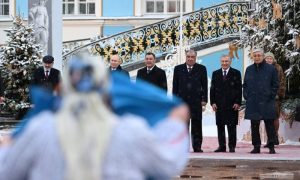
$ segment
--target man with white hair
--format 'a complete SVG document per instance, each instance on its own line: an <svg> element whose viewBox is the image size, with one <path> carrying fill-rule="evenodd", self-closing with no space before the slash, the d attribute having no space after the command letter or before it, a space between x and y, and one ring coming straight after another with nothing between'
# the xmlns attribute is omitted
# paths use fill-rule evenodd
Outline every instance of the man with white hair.
<svg viewBox="0 0 300 180"><path fill-rule="evenodd" d="M254 64L250 65L246 70L243 87L243 95L246 101L245 119L251 119L251 124L252 144L255 148L249 153L260 153L261 140L259 130L260 121L263 120L265 124L269 143L269 154L276 154L274 147L275 139L276 138L274 126L274 120L276 116L275 107L275 99L277 92L279 86L278 77L276 70L272 65L266 63L264 59L264 53L262 49L254 49L253 56Z"/></svg>

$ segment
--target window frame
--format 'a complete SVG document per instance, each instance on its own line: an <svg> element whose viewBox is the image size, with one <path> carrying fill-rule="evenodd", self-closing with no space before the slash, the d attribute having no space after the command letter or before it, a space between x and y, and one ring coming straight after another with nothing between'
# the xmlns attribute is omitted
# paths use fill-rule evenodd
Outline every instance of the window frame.
<svg viewBox="0 0 300 180"><path fill-rule="evenodd" d="M66 7L64 12L63 8L62 7L63 15L64 17L73 16L96 16L96 0L73 0L75 1L64 0L68 2L63 2L62 6L70 4L74 4L74 13L72 14L66 14L65 12L67 12ZM82 4L85 5L85 13L81 13L81 12L80 8ZM89 8L93 8L94 13L89 13L93 10ZM90 7L93 6L95 7Z"/></svg>
<svg viewBox="0 0 300 180"><path fill-rule="evenodd" d="M6 14L0 14L0 17L9 17L10 13L10 0L7 1L9 2L1 2L0 0L0 7L1 11L0 11L1 13L3 9L4 11L4 7L7 6L8 10L8 13ZM1 0L4 1L6 0Z"/></svg>
<svg viewBox="0 0 300 180"><path fill-rule="evenodd" d="M180 0L144 0L144 15L156 15L165 14L169 15L172 14L176 14L180 13ZM147 2L154 2L153 12L147 12ZM169 12L169 2L170 2L173 1L175 2L175 12ZM157 2L163 2L163 12L157 12L157 6L156 8ZM186 3L187 3L186 0L183 0L183 11L184 13L187 12Z"/></svg>
<svg viewBox="0 0 300 180"><path fill-rule="evenodd" d="M96 13L96 4L95 0L79 0L78 3L78 15L95 15ZM80 7L83 3L85 6L85 13L81 13L80 11ZM94 5L94 12L92 13L88 13L90 12L90 8L89 10L90 5L94 4L92 5Z"/></svg>
<svg viewBox="0 0 300 180"><path fill-rule="evenodd" d="M72 0L64 0L66 1L63 0L62 5L63 6L66 6L65 7L65 12L64 9L62 6L62 11L64 12L62 12L63 16L74 15L75 15L75 10L76 12L75 8L76 0L70 1ZM64 13L67 12L68 12L69 8L68 4L69 5L72 5L73 3L73 13Z"/></svg>

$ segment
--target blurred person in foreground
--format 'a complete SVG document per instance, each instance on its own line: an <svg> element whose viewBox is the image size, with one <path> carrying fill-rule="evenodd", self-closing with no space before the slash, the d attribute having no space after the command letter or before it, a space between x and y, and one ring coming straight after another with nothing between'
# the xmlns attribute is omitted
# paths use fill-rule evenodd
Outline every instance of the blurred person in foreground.
<svg viewBox="0 0 300 180"><path fill-rule="evenodd" d="M279 125L279 120L281 109L281 105L282 101L285 96L286 84L285 75L282 68L277 62L275 58L273 53L269 52L265 54L265 59L268 64L274 65L278 75L279 85L278 92L277 92L275 105L276 111L276 117L274 121L274 125L276 136L275 140L274 145L279 145L278 135ZM266 143L265 147L268 147L268 141L267 144Z"/></svg>
<svg viewBox="0 0 300 180"><path fill-rule="evenodd" d="M56 113L45 111L34 117L20 135L11 142L0 155L0 176L5 179L52 180L66 179L71 180L96 180L103 179L107 180L126 179L134 180L151 179L170 179L182 170L187 160L188 144L188 137L186 129L186 121L188 117L188 108L184 105L180 105L171 110L168 116L151 128L143 118L128 114L121 117L114 114L110 108L109 95L110 79L104 65L96 61L78 60L72 62L65 75L63 104Z"/></svg>
<svg viewBox="0 0 300 180"><path fill-rule="evenodd" d="M278 77L277 72L274 66L267 64L264 58L264 53L262 49L253 49L253 57L254 63L247 67L244 78L243 91L243 95L246 101L245 119L251 120L251 126L252 144L254 147L250 153L257 154L255 153L260 153L261 140L259 131L260 121L264 120L265 125L268 139L269 143L269 154L276 154L274 147L275 140L275 136L274 120L276 116L275 107L275 99L278 89Z"/></svg>

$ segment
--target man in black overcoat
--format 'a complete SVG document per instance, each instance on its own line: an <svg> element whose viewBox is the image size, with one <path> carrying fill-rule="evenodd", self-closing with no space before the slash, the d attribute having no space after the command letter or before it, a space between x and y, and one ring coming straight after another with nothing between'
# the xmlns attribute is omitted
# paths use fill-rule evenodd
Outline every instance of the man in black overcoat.
<svg viewBox="0 0 300 180"><path fill-rule="evenodd" d="M241 74L238 70L231 67L230 68L232 61L229 55L223 55L221 58L221 69L217 70L213 72L212 77L210 92L210 102L212 107L215 112L217 129L218 131L218 139L219 147L214 152L226 152L226 144L225 129L225 125L227 125L227 128L229 140L228 144L229 152L235 152L236 142L236 132L238 121L238 111L240 107L242 98L242 89Z"/></svg>
<svg viewBox="0 0 300 180"><path fill-rule="evenodd" d="M197 53L193 50L188 50L186 53L186 62L183 64L177 65L174 70L173 83L173 94L182 98L188 105L190 110L191 118L191 135L192 145L194 152L203 152L202 148L201 150L203 136L202 133L202 109L207 103L207 72L206 67L197 63L196 62Z"/></svg>
<svg viewBox="0 0 300 180"><path fill-rule="evenodd" d="M167 81L166 74L164 70L160 68L155 65L156 59L155 54L150 52L148 52L145 57L145 65L147 65L143 68L138 70L137 75L137 82L140 80L144 80L166 91L167 93Z"/></svg>
<svg viewBox="0 0 300 180"><path fill-rule="evenodd" d="M54 59L52 56L48 55L47 55L43 57L43 66L42 66L35 70L33 77L32 83L33 85L37 85L45 88L49 90L54 93L59 93L59 88L60 78L60 71L54 68L53 69Z"/></svg>
<svg viewBox="0 0 300 180"><path fill-rule="evenodd" d="M129 73L121 67L122 62L120 58L117 54L113 54L110 58L110 61L109 72L113 73L114 72L119 72L123 73L126 77L130 78Z"/></svg>
<svg viewBox="0 0 300 180"><path fill-rule="evenodd" d="M264 120L265 125L269 144L268 142L269 153L272 154L276 153L274 147L276 136L274 125L274 120L276 117L275 98L278 91L279 83L277 71L273 65L267 64L264 58L264 54L263 50L259 49L253 49L253 56L254 64L247 67L245 74L243 88L243 95L246 102L245 119L251 120L251 126L252 144L255 148L249 153L260 153L261 140L259 131L260 121Z"/></svg>

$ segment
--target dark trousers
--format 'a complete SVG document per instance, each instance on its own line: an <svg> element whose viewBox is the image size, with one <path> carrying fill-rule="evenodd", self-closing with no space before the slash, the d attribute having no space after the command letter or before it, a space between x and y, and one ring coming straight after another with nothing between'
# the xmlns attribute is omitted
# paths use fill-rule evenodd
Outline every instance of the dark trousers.
<svg viewBox="0 0 300 180"><path fill-rule="evenodd" d="M251 120L251 127L252 141L252 145L256 147L260 147L261 145L261 140L259 131L260 121L258 120ZM274 144L276 136L275 131L274 124L274 120L268 119L266 120L264 120L266 132L267 132L267 136L269 144L269 147L274 147Z"/></svg>
<svg viewBox="0 0 300 180"><path fill-rule="evenodd" d="M227 125L228 139L229 140L228 143L228 147L231 148L235 148L236 146L236 140L237 142L236 133L236 125ZM218 139L220 149L221 148L225 148L226 150L226 142L225 129L225 125L217 125L218 135Z"/></svg>
<svg viewBox="0 0 300 180"><path fill-rule="evenodd" d="M203 137L202 132L202 112L192 112L191 115L191 136L192 146L195 152L196 151L201 149Z"/></svg>

